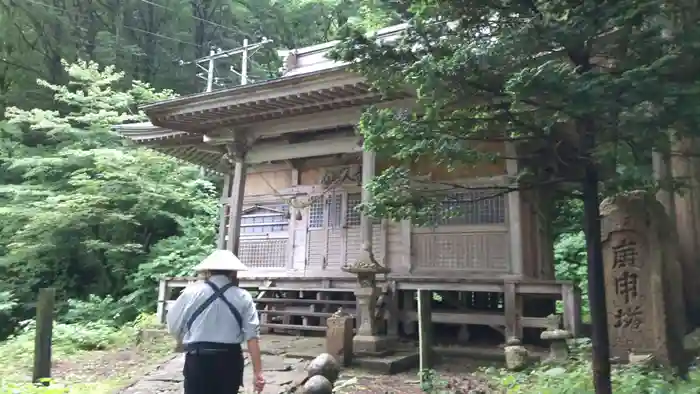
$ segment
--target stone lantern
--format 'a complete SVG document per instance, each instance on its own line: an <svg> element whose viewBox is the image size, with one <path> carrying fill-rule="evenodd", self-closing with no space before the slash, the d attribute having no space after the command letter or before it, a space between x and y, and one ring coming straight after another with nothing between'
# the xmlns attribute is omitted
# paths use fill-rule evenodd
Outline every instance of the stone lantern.
<svg viewBox="0 0 700 394"><path fill-rule="evenodd" d="M357 312L359 322L356 334L353 339L353 350L355 354L362 355L372 355L379 356L387 354L391 347L389 338L384 335L379 335L377 322L374 317L376 312L379 291L376 278L377 274L387 274L391 271L375 261L372 251L365 248L360 259L353 263L347 264L342 267L342 271L357 275L357 286L355 290L355 294L358 304L359 309Z"/></svg>
<svg viewBox="0 0 700 394"><path fill-rule="evenodd" d="M561 320L560 316L556 315L550 315L548 318L548 328L541 334L540 339L550 342L550 353L548 357L545 361L552 363L565 363L569 357L569 348L567 342L567 340L573 337L570 332L560 328Z"/></svg>

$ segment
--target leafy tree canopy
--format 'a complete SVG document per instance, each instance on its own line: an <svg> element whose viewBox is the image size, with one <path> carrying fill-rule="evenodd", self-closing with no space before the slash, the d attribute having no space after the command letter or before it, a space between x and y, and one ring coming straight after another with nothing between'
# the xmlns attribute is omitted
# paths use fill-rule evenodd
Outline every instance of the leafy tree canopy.
<svg viewBox="0 0 700 394"><path fill-rule="evenodd" d="M216 194L214 183L200 178L198 169L148 150L129 148L110 128L115 123L143 120L144 116L136 110L136 105L173 96L171 91L154 91L148 84L136 81L124 92L114 87L125 77L111 66L101 69L95 63L85 62L63 63L71 82L65 85L55 85L39 79L38 85L50 90L61 109L53 110L8 108L3 132L13 149L0 163L6 183L0 187L3 250L0 254L0 274L4 279L0 292L9 291L23 301L31 301L38 287L55 286L68 298L83 298L89 295L122 297L131 294L124 304L149 305L157 277L166 273L184 273L187 264L209 252L213 244L215 230Z"/></svg>
<svg viewBox="0 0 700 394"><path fill-rule="evenodd" d="M650 154L652 147L665 148L669 130L681 137L697 134L700 114L696 109L700 91L696 76L700 65L694 60L700 31L696 6L687 2L621 0L616 2L524 1L446 1L406 0L391 2L409 26L399 40L381 43L359 29L345 31L345 39L334 55L338 60L353 61L353 68L367 76L374 85L388 94L407 89L416 93L418 104L414 111L369 109L359 124L367 147L399 164L383 172L373 183L374 203L368 208L377 215L422 220L422 212L434 209L431 196L407 192L412 185L410 165L423 158L449 167L468 166L505 156L479 149L481 140L518 142L518 156L524 168L519 177L520 187L541 187L581 180L586 163L592 163L604 176L603 189L609 193L635 187L651 187Z"/></svg>

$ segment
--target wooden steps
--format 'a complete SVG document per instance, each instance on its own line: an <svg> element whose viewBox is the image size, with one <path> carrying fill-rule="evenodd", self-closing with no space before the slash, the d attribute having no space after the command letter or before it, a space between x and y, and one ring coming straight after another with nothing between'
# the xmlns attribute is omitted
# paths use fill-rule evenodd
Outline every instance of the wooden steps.
<svg viewBox="0 0 700 394"><path fill-rule="evenodd" d="M315 286L305 287L303 282L297 286L288 284L278 287L274 286L274 280L258 287L258 296L256 300L260 315L261 325L264 329L287 333L291 332L299 334L306 332L326 332L326 320L341 307L350 314L355 313L356 305L354 294L354 289L332 288L327 288Z"/></svg>

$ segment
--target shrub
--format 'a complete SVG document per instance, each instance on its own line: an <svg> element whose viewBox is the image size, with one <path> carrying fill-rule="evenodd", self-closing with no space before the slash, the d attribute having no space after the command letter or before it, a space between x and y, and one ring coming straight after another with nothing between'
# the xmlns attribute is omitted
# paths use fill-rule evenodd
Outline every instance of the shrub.
<svg viewBox="0 0 700 394"><path fill-rule="evenodd" d="M124 323L123 312L127 307L116 301L111 296L101 297L94 295L90 295L87 300L71 299L67 301L67 310L61 320L66 323L76 324L83 322L100 322L117 326Z"/></svg>
<svg viewBox="0 0 700 394"><path fill-rule="evenodd" d="M585 321L590 314L589 301L588 303L587 259L585 239L583 232L576 232L578 233L564 234L560 235L556 240L554 249L555 265L555 274L557 279L562 280L569 280L574 282L580 287L582 294L582 312Z"/></svg>

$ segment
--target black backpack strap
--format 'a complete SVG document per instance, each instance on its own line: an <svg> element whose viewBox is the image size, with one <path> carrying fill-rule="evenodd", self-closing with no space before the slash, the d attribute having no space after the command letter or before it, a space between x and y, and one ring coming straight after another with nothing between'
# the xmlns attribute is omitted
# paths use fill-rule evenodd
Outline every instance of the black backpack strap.
<svg viewBox="0 0 700 394"><path fill-rule="evenodd" d="M243 319L241 314L235 307L224 295L226 291L235 286L234 283L228 283L220 288L211 281L208 280L204 282L211 287L214 293L194 311L188 320L186 326L188 331L190 330L193 323L206 309L218 299L225 303L236 320L242 331L243 327Z"/></svg>

